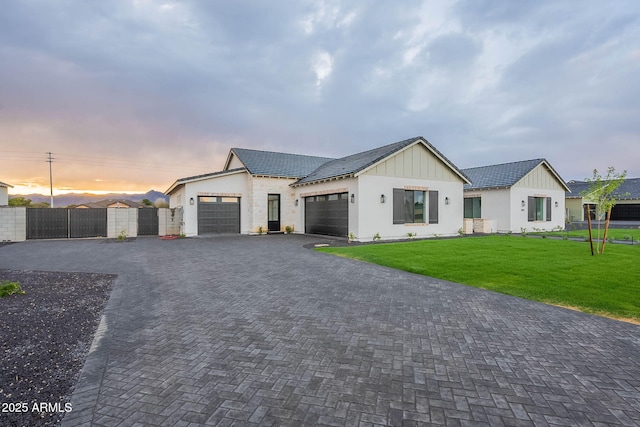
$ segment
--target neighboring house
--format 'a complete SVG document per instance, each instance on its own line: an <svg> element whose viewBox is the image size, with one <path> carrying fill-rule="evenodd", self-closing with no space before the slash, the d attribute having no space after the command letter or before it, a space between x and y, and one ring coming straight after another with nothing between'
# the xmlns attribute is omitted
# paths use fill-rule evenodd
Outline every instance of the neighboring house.
<svg viewBox="0 0 640 427"><path fill-rule="evenodd" d="M570 190L561 177L544 158L472 168L462 170L473 183L464 187L464 218L486 219L494 222L495 229L489 230L493 232L520 232L523 228L531 232L535 229L546 230L565 226L565 192Z"/></svg>
<svg viewBox="0 0 640 427"><path fill-rule="evenodd" d="M10 185L2 182L0 182L0 206L4 206L8 205L8 188L12 188L14 187Z"/></svg>
<svg viewBox="0 0 640 427"><path fill-rule="evenodd" d="M76 208L84 209L89 208L142 208L147 207L141 203L136 202L128 200L103 200L101 201L84 203L76 206Z"/></svg>
<svg viewBox="0 0 640 427"><path fill-rule="evenodd" d="M280 232L291 226L296 232L342 236L354 235L360 241L373 240L377 234L383 239L407 238L408 232L417 236L455 235L462 224L462 201L463 185L471 182L462 172L421 136L338 159L232 148L222 171L177 180L166 192L170 197L170 206L184 208L183 233L189 236L213 233L233 233Z"/></svg>
<svg viewBox="0 0 640 427"><path fill-rule="evenodd" d="M640 221L640 178L631 178L624 180L620 186L613 192L615 203L611 215L611 220L626 221ZM567 218L571 221L585 221L585 206L590 205L592 213L592 219L595 219L595 208L588 196L583 197L583 192L587 192L589 188L589 183L584 181L577 181L573 180L566 183L571 191L566 193Z"/></svg>

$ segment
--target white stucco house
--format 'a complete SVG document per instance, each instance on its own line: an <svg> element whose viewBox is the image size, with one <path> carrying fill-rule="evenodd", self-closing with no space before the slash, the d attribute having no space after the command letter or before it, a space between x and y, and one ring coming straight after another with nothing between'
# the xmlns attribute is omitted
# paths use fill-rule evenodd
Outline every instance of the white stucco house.
<svg viewBox="0 0 640 427"><path fill-rule="evenodd" d="M565 194L569 189L563 179L544 158L464 169L461 171L473 182L464 186L464 216L467 225L470 219L476 219L474 227L483 226L483 232L521 232L524 228L528 231L541 230L551 230L558 227L565 228Z"/></svg>
<svg viewBox="0 0 640 427"><path fill-rule="evenodd" d="M0 182L0 206L4 206L8 205L8 188L12 188L14 187L10 185L3 182Z"/></svg>
<svg viewBox="0 0 640 427"><path fill-rule="evenodd" d="M294 232L342 236L352 236L361 241L371 241L378 235L382 239L404 239L410 234L420 237L457 234L463 223L463 185L471 183L465 174L461 171L423 137L416 137L338 159L236 148L231 148L222 171L179 179L164 193L170 196L170 207L183 207L184 216L183 233L189 236L217 233L234 233L281 232L289 226Z"/></svg>

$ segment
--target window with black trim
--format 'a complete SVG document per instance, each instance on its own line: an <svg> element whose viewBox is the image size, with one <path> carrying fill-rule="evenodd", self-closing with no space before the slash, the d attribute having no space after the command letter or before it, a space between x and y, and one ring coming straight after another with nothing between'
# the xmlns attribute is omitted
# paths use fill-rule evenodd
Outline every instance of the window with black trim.
<svg viewBox="0 0 640 427"><path fill-rule="evenodd" d="M481 218L481 197L469 197L464 199L464 218Z"/></svg>
<svg viewBox="0 0 640 427"><path fill-rule="evenodd" d="M418 190L393 189L393 224L418 223L427 223L427 192ZM433 192L429 192L429 205L432 205L432 193L436 194L435 211L430 207L428 212L429 218L429 223L437 223L437 192Z"/></svg>
<svg viewBox="0 0 640 427"><path fill-rule="evenodd" d="M528 196L528 222L539 221L552 221L552 201L551 197L540 197Z"/></svg>

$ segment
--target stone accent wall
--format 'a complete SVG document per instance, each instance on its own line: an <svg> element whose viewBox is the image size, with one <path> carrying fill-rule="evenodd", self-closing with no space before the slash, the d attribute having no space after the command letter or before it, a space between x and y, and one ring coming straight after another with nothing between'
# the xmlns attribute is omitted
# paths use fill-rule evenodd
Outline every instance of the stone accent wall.
<svg viewBox="0 0 640 427"><path fill-rule="evenodd" d="M26 240L26 207L0 207L0 241L22 241Z"/></svg>

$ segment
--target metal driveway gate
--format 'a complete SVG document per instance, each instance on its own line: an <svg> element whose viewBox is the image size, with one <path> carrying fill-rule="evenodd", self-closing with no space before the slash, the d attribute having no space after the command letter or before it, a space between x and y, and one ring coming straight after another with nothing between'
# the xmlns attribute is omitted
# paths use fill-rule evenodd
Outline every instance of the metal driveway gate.
<svg viewBox="0 0 640 427"><path fill-rule="evenodd" d="M138 208L138 236L147 235L158 235L159 231L159 227L158 208Z"/></svg>
<svg viewBox="0 0 640 427"><path fill-rule="evenodd" d="M69 238L69 209L65 208L27 208L27 228L26 239L44 239L65 238Z"/></svg>
<svg viewBox="0 0 640 427"><path fill-rule="evenodd" d="M69 237L73 238L94 237L107 237L107 208L92 208L90 209L69 209L69 228L70 230Z"/></svg>
<svg viewBox="0 0 640 427"><path fill-rule="evenodd" d="M27 222L26 239L33 239L78 238L87 237L106 237L107 233L107 209L80 209L58 208L27 208Z"/></svg>

